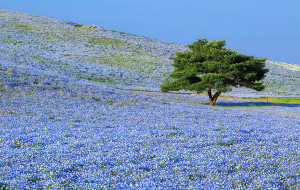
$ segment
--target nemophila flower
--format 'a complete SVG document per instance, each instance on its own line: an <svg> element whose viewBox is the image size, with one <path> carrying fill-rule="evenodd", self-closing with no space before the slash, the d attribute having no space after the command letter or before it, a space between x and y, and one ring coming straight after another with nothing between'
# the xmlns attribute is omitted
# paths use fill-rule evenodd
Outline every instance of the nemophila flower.
<svg viewBox="0 0 300 190"><path fill-rule="evenodd" d="M73 189L77 188L88 189L131 189L184 189L188 188L201 189L245 189L268 188L273 189L290 188L299 189L300 162L299 113L298 107L290 107L277 104L268 105L242 100L220 98L218 105L213 109L205 104L206 97L199 95L173 94L162 94L158 92L161 72L171 72L167 50L184 50L185 46L163 42L128 34L122 34L102 28L91 33L74 29L66 21L6 11L6 16L1 18L0 57L0 184L6 187L20 189ZM137 59L153 60L157 63L154 70L138 71L130 66L127 55L133 55L139 52L133 47L122 48L115 45L110 48L100 40L92 47L86 36L94 38L104 37L124 40L136 46L140 45L143 52ZM266 62L272 74L266 77L270 84L277 84L285 80L292 82L287 85L292 87L294 78L288 76L298 76L296 70L288 71L279 65ZM234 89L231 93L240 96L258 96L244 89ZM125 55L113 57L109 64L105 63L99 57L111 56L112 53ZM125 60L128 68L113 64ZM4 88L3 84L15 84L9 88ZM271 88L259 95L273 92ZM136 91L147 89L155 92ZM80 34L83 39L74 38ZM149 53L162 58L149 56ZM295 94L300 94L296 87ZM286 77L280 79L279 74ZM84 56L90 59L85 61Z"/></svg>

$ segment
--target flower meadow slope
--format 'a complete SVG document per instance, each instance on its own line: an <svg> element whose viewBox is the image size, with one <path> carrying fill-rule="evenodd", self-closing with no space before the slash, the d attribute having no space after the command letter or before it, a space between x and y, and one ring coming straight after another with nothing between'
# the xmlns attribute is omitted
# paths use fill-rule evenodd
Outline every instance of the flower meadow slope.
<svg viewBox="0 0 300 190"><path fill-rule="evenodd" d="M126 85L126 88L138 88L155 90L159 90L159 85L166 79L173 69L172 62L170 58L174 57L176 51L188 51L187 47L183 45L167 42L163 42L145 37L111 30L103 28L84 29L78 29L73 27L75 23L57 19L10 11L0 9L0 60L5 61L13 70L17 68L30 71L32 74L45 75L57 78L66 77L75 80L80 79L103 83L110 83L122 85ZM260 93L243 88L235 89L228 95L251 96L259 95L260 96L299 96L300 92L300 66L269 61L265 64L270 71L264 81L267 85L266 90ZM35 77L25 79L30 80ZM0 80L4 80L2 76ZM31 84L32 81L27 81Z"/></svg>
<svg viewBox="0 0 300 190"><path fill-rule="evenodd" d="M300 112L299 105L289 104L264 103L221 98L215 107L207 106L207 97L198 95L172 94L158 93L159 85L172 70L171 58L176 50L186 50L185 46L100 28L88 30L80 30L72 27L72 23L61 20L4 10L0 10L0 189L156 189L258 189L300 189ZM268 62L269 74L265 79L268 86L263 95L286 96L299 96L299 67L282 63ZM232 94L240 96L255 94L245 89L234 89ZM151 90L155 92L135 91L137 90Z"/></svg>

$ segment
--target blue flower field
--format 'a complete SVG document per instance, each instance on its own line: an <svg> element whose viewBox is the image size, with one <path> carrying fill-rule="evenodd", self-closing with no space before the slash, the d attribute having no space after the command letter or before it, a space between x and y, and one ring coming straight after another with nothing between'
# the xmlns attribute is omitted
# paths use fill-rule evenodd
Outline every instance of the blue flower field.
<svg viewBox="0 0 300 190"><path fill-rule="evenodd" d="M0 189L300 189L300 113L299 104L268 103L237 99L219 98L215 106L208 106L208 96L191 93L161 93L159 86L173 69L171 59L176 51L187 51L186 46L106 29L101 27L84 29L75 28L76 23L46 17L0 9ZM241 97L275 96L282 97L300 97L300 66L267 60L266 66L270 71L264 81L267 87L263 92L257 92L242 88L235 89L226 95Z"/></svg>

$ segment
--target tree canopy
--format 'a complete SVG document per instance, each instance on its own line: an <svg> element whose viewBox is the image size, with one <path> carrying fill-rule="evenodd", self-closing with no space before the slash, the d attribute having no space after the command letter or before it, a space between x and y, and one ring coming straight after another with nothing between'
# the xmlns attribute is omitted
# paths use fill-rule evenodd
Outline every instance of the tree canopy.
<svg viewBox="0 0 300 190"><path fill-rule="evenodd" d="M265 67L266 58L256 58L252 56L237 53L236 51L225 48L225 40L218 41L218 40L209 41L206 39L198 39L195 43L187 45L191 51L176 52L176 56L173 60L174 71L170 75L174 80L165 83L161 85L162 92L175 91L184 89L187 90L193 90L199 93L206 90L208 94L210 102L210 106L214 104L221 93L231 91L231 87L242 87L242 86L259 91L263 90L265 87L261 81L265 76L268 71ZM212 89L217 90L213 96L212 94Z"/></svg>

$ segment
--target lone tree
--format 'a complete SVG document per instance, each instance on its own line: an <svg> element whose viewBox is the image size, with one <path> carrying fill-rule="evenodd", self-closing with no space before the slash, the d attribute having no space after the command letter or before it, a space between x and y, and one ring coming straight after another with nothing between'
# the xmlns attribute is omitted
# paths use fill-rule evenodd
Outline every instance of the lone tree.
<svg viewBox="0 0 300 190"><path fill-rule="evenodd" d="M222 92L231 91L231 86L240 87L242 86L260 91L266 87L260 82L268 71L265 67L266 58L254 58L254 56L239 54L234 50L224 48L225 44L225 40L220 41L216 40L208 42L206 39L197 39L199 40L187 46L192 51L176 52L177 57L173 59L174 72L169 75L175 80L164 83L161 87L162 92L177 91L182 89L189 90L194 90L198 93L208 90L207 91L209 98L210 105L213 105ZM212 95L212 88L216 91L214 95Z"/></svg>

